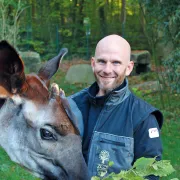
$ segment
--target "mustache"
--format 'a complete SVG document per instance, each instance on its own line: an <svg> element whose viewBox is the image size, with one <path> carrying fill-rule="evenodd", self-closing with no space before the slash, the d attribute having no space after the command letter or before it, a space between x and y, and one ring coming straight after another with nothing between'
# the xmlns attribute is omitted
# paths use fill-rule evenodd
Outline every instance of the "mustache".
<svg viewBox="0 0 180 180"><path fill-rule="evenodd" d="M111 78L117 78L114 76L106 76L98 75L103 78L108 78L106 79Z"/></svg>
<svg viewBox="0 0 180 180"><path fill-rule="evenodd" d="M118 76L118 74L114 72L112 73L108 73L100 71L99 72L98 70L97 75L103 78L117 78ZM94 72L94 74L95 74L95 73Z"/></svg>

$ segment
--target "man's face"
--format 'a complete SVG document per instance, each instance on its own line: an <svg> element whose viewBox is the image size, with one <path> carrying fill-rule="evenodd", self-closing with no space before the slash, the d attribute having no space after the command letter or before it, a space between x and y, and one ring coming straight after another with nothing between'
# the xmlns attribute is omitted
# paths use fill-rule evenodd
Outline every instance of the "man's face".
<svg viewBox="0 0 180 180"><path fill-rule="evenodd" d="M114 89L120 85L124 81L125 77L129 75L132 69L131 69L133 66L132 62L126 59L126 55L124 55L124 51L122 50L121 52L117 47L117 46L109 48L108 48L105 46L104 46L97 49L96 54L94 58L92 58L91 63L95 77L99 86L100 91L100 95L102 95L106 94Z"/></svg>

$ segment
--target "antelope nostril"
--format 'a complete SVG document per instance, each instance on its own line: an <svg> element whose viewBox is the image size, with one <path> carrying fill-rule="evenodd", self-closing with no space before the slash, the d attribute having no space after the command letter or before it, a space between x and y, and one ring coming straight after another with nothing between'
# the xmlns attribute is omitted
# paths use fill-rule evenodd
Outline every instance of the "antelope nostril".
<svg viewBox="0 0 180 180"><path fill-rule="evenodd" d="M59 175L55 175L51 172L44 170L43 169L43 174L45 174L43 180L69 180L67 172L63 169L63 168L59 170L61 171L57 174Z"/></svg>

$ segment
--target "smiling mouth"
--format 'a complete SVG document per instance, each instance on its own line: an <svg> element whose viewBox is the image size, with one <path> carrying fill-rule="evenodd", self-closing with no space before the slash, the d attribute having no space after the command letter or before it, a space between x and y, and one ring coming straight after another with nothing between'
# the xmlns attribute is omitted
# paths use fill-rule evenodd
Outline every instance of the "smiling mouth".
<svg viewBox="0 0 180 180"><path fill-rule="evenodd" d="M116 77L112 77L104 76L98 75L102 78L107 79L114 79Z"/></svg>

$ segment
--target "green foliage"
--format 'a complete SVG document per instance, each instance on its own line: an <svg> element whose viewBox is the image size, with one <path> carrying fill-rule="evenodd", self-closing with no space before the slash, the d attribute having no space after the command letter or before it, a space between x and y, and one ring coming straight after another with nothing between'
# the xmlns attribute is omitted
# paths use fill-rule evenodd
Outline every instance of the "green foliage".
<svg viewBox="0 0 180 180"><path fill-rule="evenodd" d="M141 91L137 88L133 88L131 89L133 93L137 96L141 98L143 98L143 92Z"/></svg>
<svg viewBox="0 0 180 180"><path fill-rule="evenodd" d="M118 180L122 179L127 180L141 180L145 179L146 176L153 175L161 177L170 175L172 173L175 171L171 164L170 165L170 161L166 160L156 161L155 159L157 158L146 158L142 157L136 161L131 169L127 171L122 171L118 174L112 173L110 174L106 177L102 178L96 177L92 177L92 179L90 180Z"/></svg>
<svg viewBox="0 0 180 180"><path fill-rule="evenodd" d="M10 0L8 1L4 0L0 0L0 40L7 40L16 47L18 38L19 30L20 17L22 16L23 11L27 8L23 2L20 1L22 0Z"/></svg>
<svg viewBox="0 0 180 180"><path fill-rule="evenodd" d="M167 71L166 75L168 78L168 85L171 87L172 91L177 92L175 93L180 93L180 82L179 84L180 80L180 48L176 48L176 50L175 50L165 59L164 59L163 63L166 68L166 73Z"/></svg>
<svg viewBox="0 0 180 180"><path fill-rule="evenodd" d="M148 42L151 48L152 55L153 61L154 59L155 68L158 69L156 75L157 79L161 85L159 90L159 95L161 102L162 109L166 106L171 106L171 101L169 91L169 85L173 92L179 93L179 54L179 40L180 32L179 34L180 20L180 6L178 0L166 1L160 1L138 0L142 16L143 16L143 21L142 26L145 34L148 40ZM168 49L164 49L167 43L171 44L172 49L170 54L168 58L161 54L161 59L157 54L162 51L156 46L161 44L160 43L164 46L162 52L166 50L167 51L171 51ZM166 72L162 72L159 68L161 60L165 57L164 64Z"/></svg>
<svg viewBox="0 0 180 180"><path fill-rule="evenodd" d="M113 161L109 161L108 164L109 168L110 167L114 165L114 162Z"/></svg>
<svg viewBox="0 0 180 180"><path fill-rule="evenodd" d="M165 117L165 122L163 126L161 134L163 142L163 159L170 159L173 166L176 170L176 172L166 178L163 178L163 180L168 180L175 177L180 178L180 170L179 172L180 165L179 167L180 161L180 157L176 155L180 153L180 148L176 145L179 144L180 135L179 130L179 123L180 111L176 110L176 113L174 110L174 116L166 116L166 114L164 110L163 113Z"/></svg>
<svg viewBox="0 0 180 180"><path fill-rule="evenodd" d="M97 42L106 35L111 34L119 34L124 36L131 44L133 49L148 49L148 45L147 40L144 35L142 30L138 16L139 16L139 9L137 1L128 0L126 4L126 17L125 19L126 23L122 25L120 16L121 14L122 2L113 1L91 0L80 0L76 1L74 0L70 1L64 0L59 1L55 0L48 1L44 0L38 1L26 0L22 2L27 4L29 8L25 12L22 18L22 22L20 28L20 49L24 43L25 49L34 50L41 54L41 57L46 56L53 50L53 52L57 52L57 48L58 49L66 45L69 49L69 55L71 59L74 56L85 57L89 50L89 55L93 55L93 51ZM91 22L89 28L90 33L88 37L88 41L87 43L86 30L87 30L84 24L83 25L83 20L85 17L89 18ZM54 44L51 49L48 48L49 44ZM36 43L32 44L32 41L36 41ZM41 43L41 42L43 42L43 47Z"/></svg>
<svg viewBox="0 0 180 180"><path fill-rule="evenodd" d="M173 166L176 170L175 172L170 175L166 177L163 177L160 179L165 180L175 180L180 179L180 171L179 167L180 161L180 149L178 145L179 143L180 135L179 131L180 103L179 98L180 100L180 94L177 94L173 93L170 95L171 99L171 108L167 107L166 105L164 109L161 109L161 105L159 97L157 93L149 93L148 95L144 96L143 97L144 92L141 90L136 89L135 88L134 93L153 105L158 108L160 108L164 116L164 122L162 130L161 135L163 142L163 159L170 159ZM0 171L0 179L5 180L37 180L37 178L33 177L19 166L16 164L11 162L7 155L4 151L0 149L0 167L3 167ZM60 69L53 78L52 82L58 83L60 88L61 88L65 91L66 95L67 96L77 92L82 89L88 86L87 84L68 84L65 80L65 75L67 74ZM135 80L134 78L136 77L129 77L130 85L136 84L140 81L138 76L137 75ZM109 166L111 166L112 162L109 162ZM96 180L100 179L101 178L97 177ZM131 81L131 78L133 78L133 81ZM132 179L135 180L135 178Z"/></svg>
<svg viewBox="0 0 180 180"><path fill-rule="evenodd" d="M157 80L156 74L152 72L147 72L149 73L141 73L141 79L144 81L148 81L149 80L150 81Z"/></svg>
<svg viewBox="0 0 180 180"><path fill-rule="evenodd" d="M11 161L10 160L6 153L0 148L0 179L3 180L21 180L19 179L24 180L41 180L37 178L36 178L28 172L18 165L14 163Z"/></svg>
<svg viewBox="0 0 180 180"><path fill-rule="evenodd" d="M19 49L24 50L22 51L30 50L30 49L39 53L42 54L45 52L44 43L45 42L37 40L31 41L33 40L29 40L21 39L23 40L19 41L18 45Z"/></svg>

